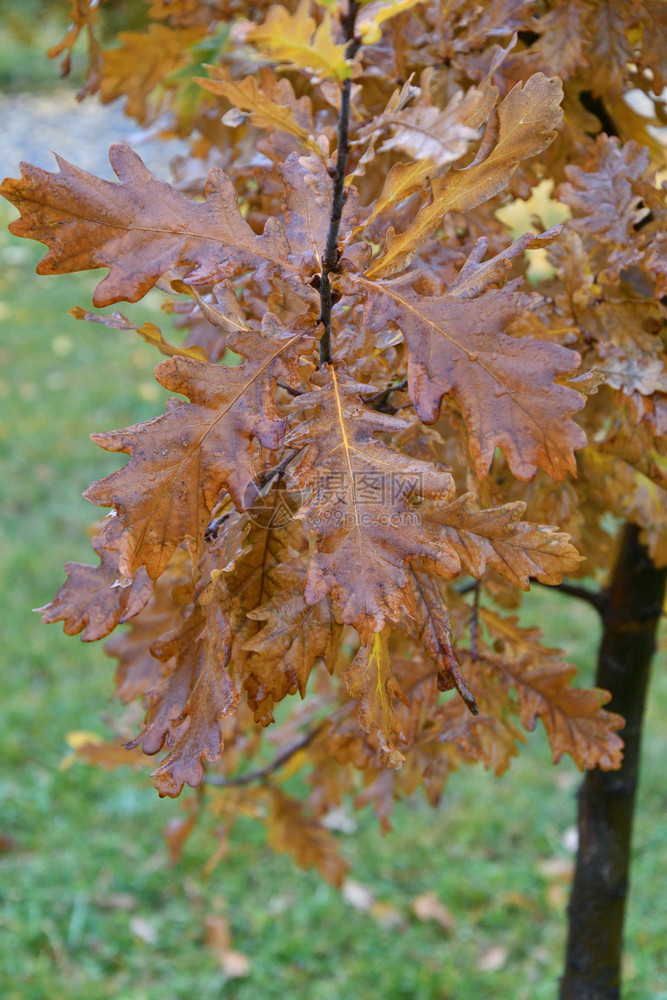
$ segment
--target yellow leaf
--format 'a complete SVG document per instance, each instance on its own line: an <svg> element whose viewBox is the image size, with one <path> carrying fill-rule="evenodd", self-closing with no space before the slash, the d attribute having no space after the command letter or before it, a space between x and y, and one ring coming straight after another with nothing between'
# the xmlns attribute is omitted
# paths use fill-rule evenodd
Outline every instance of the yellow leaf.
<svg viewBox="0 0 667 1000"><path fill-rule="evenodd" d="M88 312L80 307L72 307L68 313L78 320L86 320L119 330L134 331L148 343L158 349L160 353L168 357L182 356L206 361L208 357L202 347L196 345L190 348L173 345L165 341L158 326L150 321L140 326L135 325L118 312L107 315L96 314Z"/></svg>
<svg viewBox="0 0 667 1000"><path fill-rule="evenodd" d="M346 46L336 44L333 38L331 15L327 9L319 26L309 12L311 8L310 0L302 0L294 15L290 14L281 4L272 6L264 23L260 25L238 25L235 33L239 39L251 42L260 52L283 63L314 72L321 78L336 78L342 81L351 76L351 66L347 61L345 55Z"/></svg>
<svg viewBox="0 0 667 1000"><path fill-rule="evenodd" d="M425 0L391 0L387 3L372 3L364 7L364 15L358 23L357 28L362 40L363 44L370 45L377 43L381 37L381 27L384 22L403 12L411 9Z"/></svg>
<svg viewBox="0 0 667 1000"><path fill-rule="evenodd" d="M304 108L303 103L310 104L307 98L297 99L289 82L284 79L278 81L268 68L262 70L259 81L254 75L238 81L231 78L225 68L205 65L216 79L196 77L194 81L213 94L223 96L237 108L250 114L252 124L259 128L278 129L299 139L305 147L321 156L321 150L312 137L312 119L309 128L304 126L303 119L311 119L311 111Z"/></svg>
<svg viewBox="0 0 667 1000"><path fill-rule="evenodd" d="M77 730L68 732L65 736L65 740L67 744L72 750L77 751L86 744L102 744L104 741L102 737L91 731Z"/></svg>

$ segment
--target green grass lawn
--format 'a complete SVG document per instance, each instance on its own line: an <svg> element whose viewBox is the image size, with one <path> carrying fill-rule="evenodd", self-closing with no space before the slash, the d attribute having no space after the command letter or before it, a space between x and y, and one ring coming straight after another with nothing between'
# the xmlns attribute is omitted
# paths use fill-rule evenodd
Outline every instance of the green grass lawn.
<svg viewBox="0 0 667 1000"><path fill-rule="evenodd" d="M125 769L108 774L78 763L61 771L66 732L85 728L103 733L114 668L99 646L86 646L39 622L29 608L46 603L63 580L61 565L67 559L91 561L85 530L97 512L79 496L89 481L112 472L119 460L91 444L87 436L160 413L165 395L150 375L157 356L134 336L75 321L66 314L70 305L89 305L95 277L37 278L33 271L41 249L3 233L0 237L0 434L2 521L0 528L2 609L0 729L0 834L10 842L0 859L0 997L4 1000L175 1000L307 998L311 1000L499 1000L555 999L564 939L564 917L578 774L569 760L553 768L543 733L535 733L507 776L500 780L471 767L453 778L440 808L432 811L420 797L397 806L393 834L382 837L372 816L357 813L358 833L339 836L355 880L370 888L378 904L369 911L358 911L331 887L266 848L262 831L248 820L238 826L229 855L206 881L200 872L213 847L210 830L197 830L177 867L169 868L161 829L182 811L179 802L161 801L144 777ZM664 945L667 933L664 891L667 844L664 717L667 711L667 682L661 657L652 690L639 809L628 933L625 1000L667 997ZM557 594L536 590L526 601L525 620L542 625L551 643L569 650L589 683L598 631L594 612ZM226 916L235 948L249 958L249 976L226 981L205 941L205 918ZM410 909L416 896L429 890L453 915L453 930L417 920ZM146 306L126 307L129 315L154 317L160 300L150 298Z"/></svg>

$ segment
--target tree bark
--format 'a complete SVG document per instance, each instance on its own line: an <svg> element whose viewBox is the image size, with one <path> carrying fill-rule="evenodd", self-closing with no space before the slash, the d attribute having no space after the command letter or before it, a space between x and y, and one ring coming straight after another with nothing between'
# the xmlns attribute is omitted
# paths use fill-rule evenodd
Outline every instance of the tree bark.
<svg viewBox="0 0 667 1000"><path fill-rule="evenodd" d="M667 569L656 569L639 538L639 529L627 524L622 531L620 549L612 576L603 613L604 629L599 653L596 684L613 695L607 708L624 716L626 724L621 734L625 743L623 765L618 771L591 770L586 774L580 790L578 823L579 843L576 868L568 912L569 928L564 976L561 981L560 1000L620 1000L624 916L628 891L631 841L635 795L638 779L642 724L651 663L665 594Z"/></svg>

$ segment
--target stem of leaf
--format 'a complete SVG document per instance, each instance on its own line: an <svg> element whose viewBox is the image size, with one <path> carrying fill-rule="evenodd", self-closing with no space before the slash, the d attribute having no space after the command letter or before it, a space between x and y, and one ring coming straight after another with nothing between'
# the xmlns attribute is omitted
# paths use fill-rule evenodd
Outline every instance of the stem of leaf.
<svg viewBox="0 0 667 1000"><path fill-rule="evenodd" d="M320 319L324 327L324 332L320 341L320 366L332 362L331 334L333 297L329 275L336 270L338 263L338 237L345 200L345 181L349 151L349 131L350 103L352 80L349 78L342 82L340 108L338 122L338 139L336 165L333 175L333 191L331 213L322 263L322 272L320 284L320 294L321 308ZM359 7L356 0L349 0L347 12L341 20L347 44L347 58L352 61L362 42L354 37L355 22Z"/></svg>

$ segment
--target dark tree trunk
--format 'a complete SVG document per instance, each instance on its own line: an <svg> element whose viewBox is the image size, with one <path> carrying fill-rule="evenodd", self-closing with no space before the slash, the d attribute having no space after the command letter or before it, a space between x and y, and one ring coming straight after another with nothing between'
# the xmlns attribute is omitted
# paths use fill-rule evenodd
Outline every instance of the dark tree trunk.
<svg viewBox="0 0 667 1000"><path fill-rule="evenodd" d="M603 615L604 629L599 654L596 684L613 695L607 708L624 716L627 724L621 734L626 745L621 770L605 772L596 769L586 773L579 795L579 848L568 914L569 922L565 972L561 982L560 1000L616 1000L620 997L623 927L629 880L630 849L635 795L638 778L642 722L651 664L664 597L667 569L655 569L634 525L626 525L622 532L620 549L609 587Z"/></svg>

